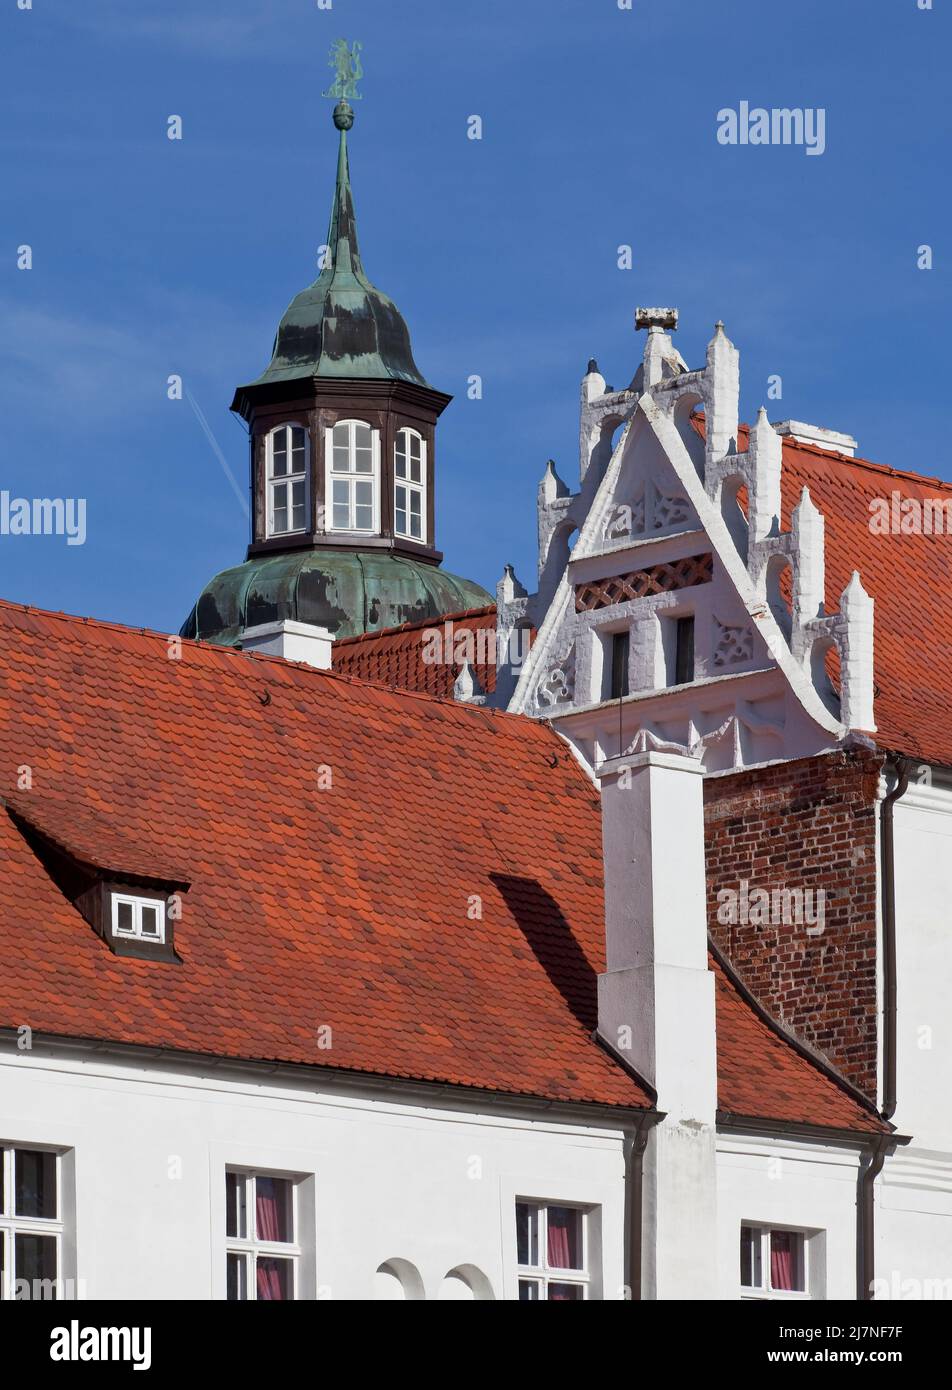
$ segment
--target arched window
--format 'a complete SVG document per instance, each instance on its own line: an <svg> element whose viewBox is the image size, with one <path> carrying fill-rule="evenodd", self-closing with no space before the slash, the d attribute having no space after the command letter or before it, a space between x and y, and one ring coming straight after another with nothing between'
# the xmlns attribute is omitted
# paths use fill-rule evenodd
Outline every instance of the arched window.
<svg viewBox="0 0 952 1390"><path fill-rule="evenodd" d="M341 420L326 432L326 468L328 511L328 529L338 531L374 532L379 530L378 507L379 488L378 483L378 434L368 423L358 420Z"/></svg>
<svg viewBox="0 0 952 1390"><path fill-rule="evenodd" d="M396 535L424 543L426 539L426 472L425 443L420 434L409 428L402 428L397 433L395 447L394 530Z"/></svg>
<svg viewBox="0 0 952 1390"><path fill-rule="evenodd" d="M307 527L307 433L303 426L290 422L271 430L267 440L267 536L276 536L306 531Z"/></svg>

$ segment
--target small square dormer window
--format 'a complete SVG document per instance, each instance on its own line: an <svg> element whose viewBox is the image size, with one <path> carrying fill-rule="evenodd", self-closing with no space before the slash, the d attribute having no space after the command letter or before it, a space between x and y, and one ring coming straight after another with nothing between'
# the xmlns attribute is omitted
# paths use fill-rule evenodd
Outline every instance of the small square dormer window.
<svg viewBox="0 0 952 1390"><path fill-rule="evenodd" d="M135 896L112 892L111 897L112 931L115 938L165 944L166 918L166 902L162 899Z"/></svg>

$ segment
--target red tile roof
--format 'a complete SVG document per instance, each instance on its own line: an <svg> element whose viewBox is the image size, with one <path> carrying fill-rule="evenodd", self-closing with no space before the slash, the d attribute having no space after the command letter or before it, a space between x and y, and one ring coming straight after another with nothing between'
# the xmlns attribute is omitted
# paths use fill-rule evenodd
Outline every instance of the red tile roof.
<svg viewBox="0 0 952 1390"><path fill-rule="evenodd" d="M874 635L876 741L884 748L952 766L952 644L949 640L948 596L952 589L952 534L876 535L870 529L870 501L890 498L894 489L904 498L948 502L952 517L952 484L902 471L787 438L782 449L782 525L785 530L805 485L814 503L825 516L826 612L838 612L840 596L855 569L875 602ZM739 448L747 448L748 428L740 426ZM703 416L694 417L699 432L703 434Z"/></svg>
<svg viewBox="0 0 952 1390"><path fill-rule="evenodd" d="M452 698L454 683L460 672L462 660L469 659L482 688L488 694L495 690L496 666L494 661L496 617L496 606L485 606L364 634L335 641L333 648L333 669L343 674L376 681L399 688ZM436 649L436 644L427 635L434 632L440 633L439 652L443 660L424 660L424 653Z"/></svg>
<svg viewBox="0 0 952 1390"><path fill-rule="evenodd" d="M0 790L50 824L70 805L83 825L111 823L124 843L139 843L148 862L186 865L192 883L175 934L180 966L115 956L59 891L9 815L0 814L0 1026L231 1057L281 1060L574 1101L645 1107L652 1097L593 1041L597 973L603 968L601 835L597 796L564 743L542 723L379 686L275 659L186 640L176 661L165 636L0 603ZM871 1130L880 1124L857 1099L774 1035L722 977L718 993L721 1108L739 1114ZM16 790L28 767L33 788ZM319 1046L324 1027L330 1027L331 1048Z"/></svg>

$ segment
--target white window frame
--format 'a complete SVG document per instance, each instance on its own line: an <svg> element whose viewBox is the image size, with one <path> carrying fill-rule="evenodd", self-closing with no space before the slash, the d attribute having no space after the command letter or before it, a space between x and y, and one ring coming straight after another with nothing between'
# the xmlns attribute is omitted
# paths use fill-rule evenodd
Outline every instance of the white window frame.
<svg viewBox="0 0 952 1390"><path fill-rule="evenodd" d="M246 1168L230 1164L226 1166L225 1193L225 1287L227 1299L227 1268L229 1255L244 1256L246 1287L249 1301L257 1301L256 1265L258 1256L280 1258L291 1263L291 1301L297 1301L301 1295L301 1268L303 1253L300 1238L301 1205L299 1199L300 1175L257 1168ZM289 1182L291 1186L291 1242L272 1242L258 1239L256 1231L256 1204L255 1195L256 1181L260 1178L274 1178ZM227 1175L234 1175L244 1180L246 1225L248 1233L245 1237L234 1237L227 1234Z"/></svg>
<svg viewBox="0 0 952 1390"><path fill-rule="evenodd" d="M135 940L158 945L166 944L166 899L143 896L113 891L111 895L111 915L112 935L119 940ZM156 909L157 915L158 934L144 933L142 929L142 910L144 906ZM133 915L133 924L131 929L120 929L118 922L120 904L131 904Z"/></svg>
<svg viewBox="0 0 952 1390"><path fill-rule="evenodd" d="M394 492L393 501L394 515L393 520L395 536L423 545L428 543L427 522L427 443L420 432L408 426L402 426L397 431L394 443ZM420 483L415 482L408 478L402 478L397 475L397 452L401 435L414 436L420 443ZM406 509L409 525L409 499L411 494L419 497L420 501L421 535L417 538L408 531L400 531L397 526L397 490L401 487L406 488L408 504Z"/></svg>
<svg viewBox="0 0 952 1390"><path fill-rule="evenodd" d="M786 1226L775 1223L766 1223L743 1220L741 1224L741 1237L746 1229L759 1234L760 1244L760 1266L763 1283L759 1285L746 1285L740 1282L741 1298L747 1300L803 1301L811 1299L811 1271L810 1260L811 1238L815 1233L804 1228ZM802 1276L803 1288L798 1290L773 1289L770 1280L770 1252L771 1236L773 1232L788 1234L799 1238L801 1250ZM742 1269L738 1274L739 1282L742 1277Z"/></svg>
<svg viewBox="0 0 952 1390"><path fill-rule="evenodd" d="M550 1284L566 1284L580 1287L583 1302L591 1298L592 1275L590 1266L591 1258L590 1223L591 1208L579 1203L554 1199L542 1200L517 1196L515 1200L516 1206L525 1205L537 1212L538 1226L538 1246L540 1262L537 1266L519 1264L517 1253L516 1294L518 1299L520 1285L524 1280L540 1284L540 1301L547 1301L548 1288ZM548 1211L549 1207L561 1207L578 1211L581 1217L581 1268L576 1270L549 1266L547 1258L547 1227Z"/></svg>
<svg viewBox="0 0 952 1390"><path fill-rule="evenodd" d="M310 496L310 442L308 427L299 420L288 420L272 428L266 436L265 482L266 538L306 534L309 528ZM274 496L276 487L281 484L289 484L303 478L304 485L304 527L278 531L274 528ZM274 475L274 439L279 432L287 432L293 429L302 429L304 436L304 464L302 472L278 475ZM287 458L291 460L290 435L287 439ZM289 521L292 508L288 505Z"/></svg>
<svg viewBox="0 0 952 1390"><path fill-rule="evenodd" d="M337 421L325 430L325 531L339 534L356 535L380 534L380 433L366 420L348 417ZM333 479L339 480L349 480L349 519L353 521L355 514L355 497L353 484L359 480L372 482L372 525L368 528L359 528L355 526L340 528L333 525ZM372 445L372 469L370 473L358 472L354 466L354 442L353 428L356 424L370 429ZM333 428L343 425L350 426L348 443L349 465L348 471L334 470Z"/></svg>
<svg viewBox="0 0 952 1390"><path fill-rule="evenodd" d="M17 1276L15 1266L16 1235L39 1235L55 1238L55 1273L53 1281L57 1300L63 1299L63 1181L61 1152L47 1145L0 1140L0 1176L2 1180L2 1200L0 1204L0 1259L3 1273L0 1283L0 1301L13 1300ZM54 1159L56 1205L55 1217L49 1218L19 1216L15 1213L14 1154L18 1151L38 1151L52 1154Z"/></svg>

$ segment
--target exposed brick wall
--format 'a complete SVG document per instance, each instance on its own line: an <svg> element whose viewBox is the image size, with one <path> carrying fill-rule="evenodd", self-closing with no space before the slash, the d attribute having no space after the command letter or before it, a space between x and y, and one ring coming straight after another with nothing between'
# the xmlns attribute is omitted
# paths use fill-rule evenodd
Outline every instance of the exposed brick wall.
<svg viewBox="0 0 952 1390"><path fill-rule="evenodd" d="M881 758L860 750L812 758L704 781L710 931L749 988L773 1014L807 1044L822 1052L845 1076L875 1100L877 1056L876 949L877 877L875 799ZM727 888L740 895L742 880L748 883L748 909L744 915L739 904L734 916L754 917L762 903L753 890L767 889L773 910L783 903L772 898L773 890L825 890L823 932L810 936L806 924L785 924L772 909L767 925L723 921L732 901L717 894Z"/></svg>

